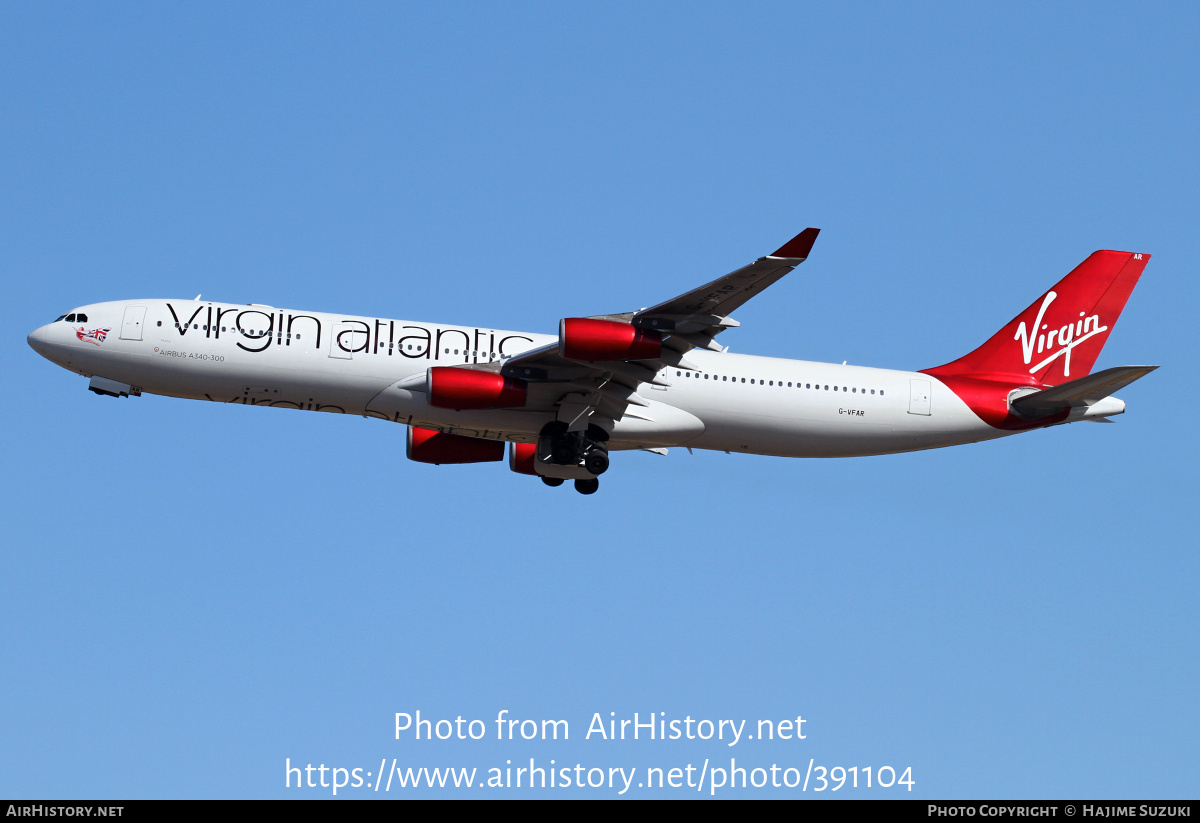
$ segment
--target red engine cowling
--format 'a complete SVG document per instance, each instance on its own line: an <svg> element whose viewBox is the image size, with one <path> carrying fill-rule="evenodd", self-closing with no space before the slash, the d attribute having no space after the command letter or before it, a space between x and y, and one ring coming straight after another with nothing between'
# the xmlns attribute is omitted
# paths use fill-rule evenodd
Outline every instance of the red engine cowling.
<svg viewBox="0 0 1200 823"><path fill-rule="evenodd" d="M431 406L455 410L521 407L525 405L528 385L523 380L505 377L497 373L450 367L430 367L427 374L428 401Z"/></svg>
<svg viewBox="0 0 1200 823"><path fill-rule="evenodd" d="M563 357L576 360L597 361L651 359L660 357L662 349L662 334L656 331L640 329L630 324L613 321L582 318L566 318L560 321L559 352Z"/></svg>
<svg viewBox="0 0 1200 823"><path fill-rule="evenodd" d="M493 441L440 432L433 430L409 426L407 438L407 457L414 461L435 464L456 464L501 461L504 457L504 443L500 441Z"/></svg>
<svg viewBox="0 0 1200 823"><path fill-rule="evenodd" d="M509 455L509 466L512 471L529 475L538 476L534 466L537 448L536 444L520 443L511 443Z"/></svg>

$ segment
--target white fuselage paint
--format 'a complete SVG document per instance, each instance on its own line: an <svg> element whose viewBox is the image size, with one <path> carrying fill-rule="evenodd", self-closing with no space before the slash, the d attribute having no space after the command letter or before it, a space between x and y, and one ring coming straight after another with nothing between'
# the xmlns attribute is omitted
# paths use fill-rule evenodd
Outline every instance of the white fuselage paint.
<svg viewBox="0 0 1200 823"><path fill-rule="evenodd" d="M490 439L529 443L554 413L515 410L455 411L429 407L424 392L397 387L434 365L449 366L507 358L558 339L549 335L186 300L139 300L94 304L74 310L88 317L85 323L57 321L30 334L30 346L57 364L88 377L96 375L155 394L236 404L259 405L353 414ZM699 371L665 368L658 373L667 386L641 385L638 394L647 404L631 406L612 432L611 449L683 445L696 448L793 457L841 457L903 452L986 440L1014 433L990 427L938 379L921 373L694 350L686 357ZM912 412L913 380L930 393L923 406ZM531 401L544 392L562 393L561 386L530 384ZM139 316L138 308L146 309L138 329L130 319Z"/></svg>

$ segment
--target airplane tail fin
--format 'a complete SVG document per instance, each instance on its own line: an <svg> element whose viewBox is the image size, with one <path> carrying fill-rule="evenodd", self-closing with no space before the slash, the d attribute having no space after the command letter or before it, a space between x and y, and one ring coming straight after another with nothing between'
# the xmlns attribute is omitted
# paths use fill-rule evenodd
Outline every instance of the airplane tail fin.
<svg viewBox="0 0 1200 823"><path fill-rule="evenodd" d="M1030 384L1057 384L1088 375L1150 257L1146 254L1104 250L1095 252L980 347L953 362L923 371L934 376L955 376L1002 380Z"/></svg>

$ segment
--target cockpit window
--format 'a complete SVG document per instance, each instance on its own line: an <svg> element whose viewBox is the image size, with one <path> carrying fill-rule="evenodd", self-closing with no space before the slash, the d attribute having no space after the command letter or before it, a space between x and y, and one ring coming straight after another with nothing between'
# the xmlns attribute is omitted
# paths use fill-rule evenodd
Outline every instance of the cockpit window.
<svg viewBox="0 0 1200 823"><path fill-rule="evenodd" d="M79 313L75 315L76 319L75 322L86 323L88 319L86 314Z"/></svg>
<svg viewBox="0 0 1200 823"><path fill-rule="evenodd" d="M71 314L66 316L66 321L69 322L75 322L76 315L75 314Z"/></svg>
<svg viewBox="0 0 1200 823"><path fill-rule="evenodd" d="M65 320L66 316L67 315L63 315L56 318L57 319L53 322L57 322Z"/></svg>

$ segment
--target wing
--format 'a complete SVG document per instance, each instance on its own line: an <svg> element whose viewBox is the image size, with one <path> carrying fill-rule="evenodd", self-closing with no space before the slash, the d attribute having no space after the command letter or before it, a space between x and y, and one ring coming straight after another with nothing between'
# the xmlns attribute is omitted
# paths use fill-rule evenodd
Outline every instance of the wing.
<svg viewBox="0 0 1200 823"><path fill-rule="evenodd" d="M665 366L694 370L686 355L693 347L721 351L714 338L726 329L740 325L728 315L787 274L807 258L820 230L809 227L771 254L700 287L652 307L634 312L562 320L559 342L536 348L504 361L452 367L494 372L529 385L525 410L558 410L558 419L568 423L571 430L584 430L591 421L608 430L625 415L652 420L644 410L652 405L637 393L641 384L668 385L658 374ZM571 345L568 336L570 329L585 329L590 345Z"/></svg>
<svg viewBox="0 0 1200 823"><path fill-rule="evenodd" d="M630 321L638 327L672 332L672 337L687 339L692 344L713 348L711 338L728 327L740 325L729 314L779 280L807 258L819 232L818 228L807 228L775 252L705 285L653 307L634 313Z"/></svg>

